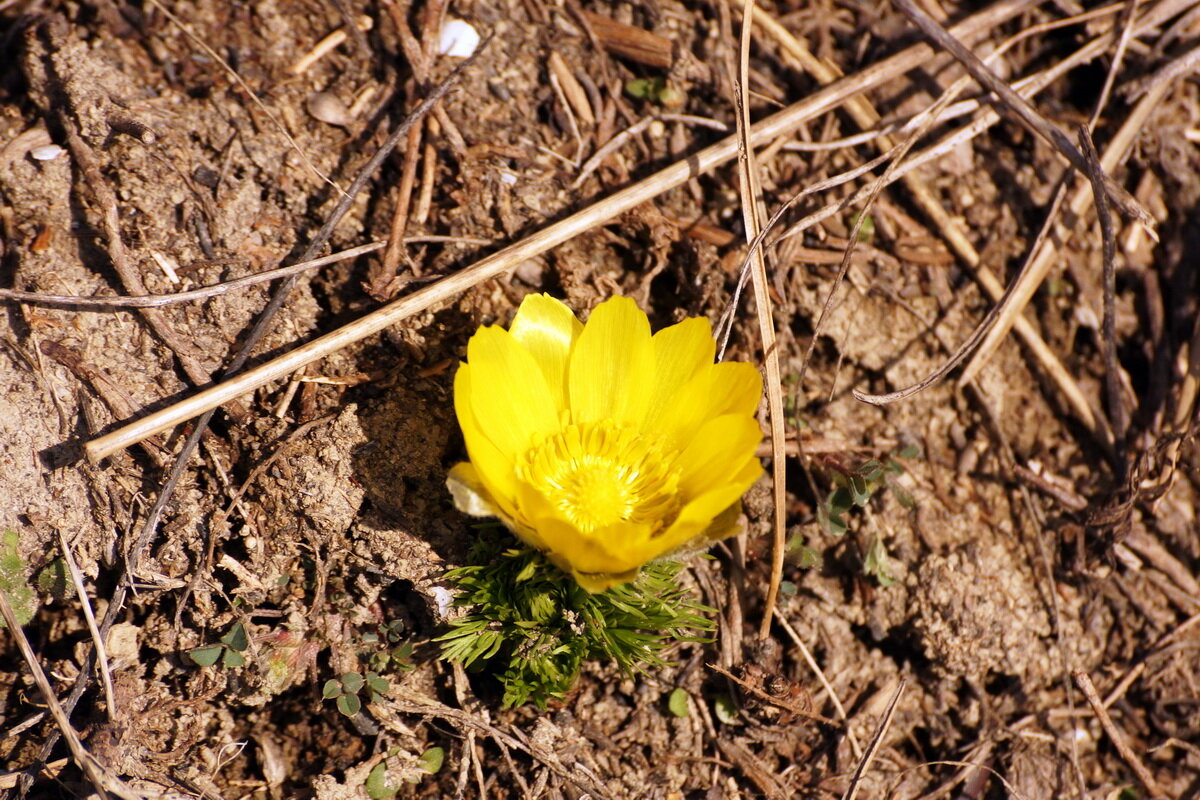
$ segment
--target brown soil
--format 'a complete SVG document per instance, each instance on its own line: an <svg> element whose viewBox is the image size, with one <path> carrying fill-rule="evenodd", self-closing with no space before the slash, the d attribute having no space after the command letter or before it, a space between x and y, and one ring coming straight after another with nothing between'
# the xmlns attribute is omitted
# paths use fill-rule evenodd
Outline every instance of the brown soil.
<svg viewBox="0 0 1200 800"><path fill-rule="evenodd" d="M567 704L502 710L493 682L438 660L432 640L446 620L445 569L464 563L474 531L444 491L445 470L464 455L451 404L454 369L478 324L506 320L526 292L547 290L583 313L614 292L635 297L657 325L729 311L746 247L733 161L305 369L306 383L272 383L219 413L145 544L138 540L190 426L89 466L80 445L218 379L270 297L272 283L146 312L0 300L0 531L15 531L19 560L5 549L3 579L34 586L24 630L60 701L80 685L67 728L52 718L11 633L0 635L0 794L84 797L96 788L153 796L366 798L365 778L379 762L401 796L598 798L877 797L914 798L1200 797L1200 549L1195 394L1200 374L1196 206L1200 191L1199 85L1182 70L1167 87L1112 176L1156 218L1158 242L1116 212L1113 339L1106 339L1103 237L1095 214L1051 211L1065 161L1021 124L1007 118L881 192L844 280L838 268L857 205L768 248L769 285L787 401L789 556L779 617L765 643L756 638L771 566L771 487L760 484L746 500L748 536L691 565L686 580L720 616L716 642L677 648L673 667L632 678L591 663ZM587 11L655 33L639 60L604 47L612 32L573 1L426 2L0 1L0 287L85 297L180 292L294 262L387 133L459 62L435 54L440 13L469 20L492 38L432 118L401 143L334 231L328 250L410 236L389 262L381 252L303 274L255 351L260 362L463 267L721 139L734 124L739 3L587 2ZM819 90L785 37L853 76L919 40L913 25L890 5L782 1L765 8L788 35L756 27L750 62L751 115L762 118ZM1094 128L1101 153L1134 111L1144 80L1195 53L1196 4L1176 2L1157 25L1052 81L1033 105L1073 139L1114 64L1115 91ZM980 268L1011 282L1051 214L1059 253L1023 318L1094 414L1090 423L1025 339L1010 333L968 386L950 379L886 407L861 403L851 391L892 392L932 374L995 305L976 278ZM842 104L759 150L757 162L768 214L797 193L878 156L877 143L812 148L862 131ZM1072 2L1029 9L988 30L972 47L982 55L1019 31L1031 32L994 66L1010 82L1060 63L1090 41L1170 5L1148 0L1054 30L1034 28L1077 10ZM365 669L370 634L387 627L415 645L412 670L389 673L390 691L350 719L320 694L327 678ZM816 517L838 474L912 446L920 452L834 535ZM926 109L963 71L940 55L865 95L888 123ZM113 708L90 661L93 640L77 595L62 579L66 542L97 616L113 622L106 638ZM240 625L250 634L245 666L198 667L187 655ZM752 289L735 309L730 357L763 363ZM862 178L800 198L777 230L850 195ZM325 37L363 16L372 23L299 71L291 68ZM783 709L735 686L718 667L784 696ZM81 772L61 734L73 729L98 766ZM426 775L417 759L432 746L446 750L442 770ZM665 700L676 687L689 692L690 714L674 717ZM983 7L925 4L953 23ZM804 694L827 725L788 710ZM934 126L913 152L947 134L964 119ZM633 127L582 180L584 162ZM1083 693L1092 683L1104 702L1103 721ZM669 91L635 98L656 77ZM715 706L740 695L736 718Z"/></svg>

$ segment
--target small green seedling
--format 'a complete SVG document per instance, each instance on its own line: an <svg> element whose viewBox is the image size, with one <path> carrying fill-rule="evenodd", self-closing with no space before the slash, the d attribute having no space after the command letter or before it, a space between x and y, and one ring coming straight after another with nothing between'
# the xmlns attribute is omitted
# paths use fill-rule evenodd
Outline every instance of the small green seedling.
<svg viewBox="0 0 1200 800"><path fill-rule="evenodd" d="M389 683L373 671L367 673L365 677L357 673L345 673L341 677L328 680L323 686L322 698L334 700L338 711L348 717L353 717L362 709L363 701L360 695L366 689L366 703L372 703L386 695L390 688Z"/></svg>
<svg viewBox="0 0 1200 800"><path fill-rule="evenodd" d="M187 655L196 664L203 667L210 667L219 663L225 667L239 667L245 664L246 660L243 654L249 647L249 639L245 626L241 623L235 623L227 633L220 639L218 644L201 647L188 651Z"/></svg>
<svg viewBox="0 0 1200 800"><path fill-rule="evenodd" d="M16 531L6 530L0 538L0 592L4 593L19 625L23 626L30 622L37 607L36 599L26 577L27 565L20 555L19 548L19 536ZM0 619L0 629L8 626Z"/></svg>
<svg viewBox="0 0 1200 800"><path fill-rule="evenodd" d="M437 774L441 769L443 765L445 757L445 752L443 748L434 746L424 751L418 759L418 766L425 772L430 775Z"/></svg>
<svg viewBox="0 0 1200 800"><path fill-rule="evenodd" d="M713 701L713 707L714 713L718 720L724 724L730 725L738 723L738 706L732 697L728 694L723 693L717 695Z"/></svg>
<svg viewBox="0 0 1200 800"><path fill-rule="evenodd" d="M415 647L409 642L404 642L405 628L403 621L394 620L379 626L377 631L368 631L362 635L361 640L364 644L376 648L372 651L362 653L372 670L377 673L386 673L398 671L407 672L416 668L411 659Z"/></svg>
<svg viewBox="0 0 1200 800"><path fill-rule="evenodd" d="M915 508L915 501L906 489L893 479L906 471L897 458L912 459L920 454L915 446L908 446L882 461L874 458L850 469L831 458L824 461L835 488L818 504L817 517L820 527L828 534L840 536L848 530L846 515L855 508L864 508L874 496L884 490L890 490L899 503L906 508ZM865 573L874 577L885 587L896 583L891 573L886 550L881 539L876 536L872 540L864 559L863 569Z"/></svg>
<svg viewBox="0 0 1200 800"><path fill-rule="evenodd" d="M389 800L399 792L400 786L393 785L388 782L387 769L387 764L385 760L380 760L370 771L364 785L367 795L373 800Z"/></svg>
<svg viewBox="0 0 1200 800"><path fill-rule="evenodd" d="M70 579L65 559L57 558L48 563L37 573L36 582L38 589L50 595L58 602L62 602L67 599L71 591Z"/></svg>
<svg viewBox="0 0 1200 800"><path fill-rule="evenodd" d="M389 782L389 761L401 751L394 749L388 752L388 757L378 763L370 770L364 785L367 795L373 800L389 800L400 791L402 785L395 785ZM446 754L442 747L431 747L423 752L416 760L415 766L403 766L398 768L399 775L394 777L401 777L405 783L417 784L423 776L437 774L442 768Z"/></svg>
<svg viewBox="0 0 1200 800"><path fill-rule="evenodd" d="M626 94L635 99L646 100L668 108L677 108L683 105L686 99L683 93L661 76L656 76L651 78L638 78L627 81L625 88Z"/></svg>

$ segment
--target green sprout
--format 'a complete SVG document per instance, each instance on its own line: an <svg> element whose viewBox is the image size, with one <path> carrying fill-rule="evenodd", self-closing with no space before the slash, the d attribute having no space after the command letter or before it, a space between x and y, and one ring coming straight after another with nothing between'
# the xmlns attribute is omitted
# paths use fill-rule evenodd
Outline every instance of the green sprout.
<svg viewBox="0 0 1200 800"><path fill-rule="evenodd" d="M242 654L249 648L249 639L245 626L240 622L233 625L229 631L220 639L218 644L210 645L194 649L187 652L188 657L196 664L203 667L211 667L219 663L226 667L239 667L245 665L246 659Z"/></svg>
<svg viewBox="0 0 1200 800"><path fill-rule="evenodd" d="M379 625L377 630L364 633L361 638L362 642L372 648L369 652L363 653L371 669L377 673L385 673L399 671L405 672L413 670L416 666L411 661L414 648L413 643L404 641L405 627L402 620L395 620Z"/></svg>
<svg viewBox="0 0 1200 800"><path fill-rule="evenodd" d="M847 514L855 508L865 508L872 498L883 491L891 491L896 500L905 508L914 508L915 501L909 492L893 479L906 471L898 459L910 459L919 456L919 448L908 446L883 460L871 459L851 468L844 467L833 460L826 461L834 488L817 506L818 525L829 535L842 536L848 529ZM864 558L863 569L865 573L877 579L881 586L890 586L896 582L891 572L887 551L881 539L874 535ZM794 540L791 549L806 556L810 550Z"/></svg>
<svg viewBox="0 0 1200 800"><path fill-rule="evenodd" d="M365 781L364 788L368 796L373 800L389 800L399 792L402 786L389 782L389 761L400 752L397 748L388 752L388 757L376 764L370 771ZM445 757L445 748L435 746L427 749L417 758L415 766L403 767L397 770L404 783L417 784L424 775L435 775L441 770Z"/></svg>
<svg viewBox="0 0 1200 800"><path fill-rule="evenodd" d="M629 80L625 86L626 94L634 99L647 100L656 104L670 108L677 108L683 105L686 99L683 93L661 76L657 76L649 78L638 78Z"/></svg>
<svg viewBox="0 0 1200 800"><path fill-rule="evenodd" d="M685 718L690 715L689 696L686 690L682 688L676 688L669 694L667 702L669 710L673 716L680 718Z"/></svg>
<svg viewBox="0 0 1200 800"><path fill-rule="evenodd" d="M442 642L442 658L477 669L491 668L504 687L503 706L514 707L531 701L544 708L549 700L564 698L587 659L612 659L626 675L667 663L661 655L671 643L707 641L700 633L713 630L713 624L702 615L713 610L690 600L675 579L683 566L669 561L647 564L636 581L592 595L534 550L508 549L487 560L484 565L458 568L447 573L446 579L458 587L457 605L471 609L468 614L450 623L450 630L436 640Z"/></svg>
<svg viewBox="0 0 1200 800"><path fill-rule="evenodd" d="M389 683L372 670L364 676L353 672L345 673L339 678L330 679L323 685L322 698L334 700L338 711L348 717L353 717L362 709L363 701L360 695L366 689L367 703L376 702L390 690Z"/></svg>
<svg viewBox="0 0 1200 800"><path fill-rule="evenodd" d="M19 625L23 626L31 621L37 606L36 599L26 577L26 564L19 554L19 535L16 531L6 530L0 538L0 592L4 593ZM0 628L6 627L4 620L0 618Z"/></svg>

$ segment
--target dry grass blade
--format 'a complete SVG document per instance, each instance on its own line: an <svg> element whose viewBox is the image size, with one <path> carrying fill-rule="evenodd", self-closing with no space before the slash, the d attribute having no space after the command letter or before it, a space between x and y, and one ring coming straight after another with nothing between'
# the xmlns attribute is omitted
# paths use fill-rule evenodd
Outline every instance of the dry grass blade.
<svg viewBox="0 0 1200 800"><path fill-rule="evenodd" d="M1094 685L1086 672L1078 671L1074 676L1079 687L1084 694L1106 734L1123 759L1130 767L1152 798L1166 798L1166 794L1142 761L1130 747L1123 734L1111 719Z"/></svg>
<svg viewBox="0 0 1200 800"><path fill-rule="evenodd" d="M893 0L893 4L921 29L923 33L953 55L983 87L995 94L1004 107L1012 111L1034 132L1054 146L1077 171L1087 174L1086 159L1062 131L1043 117L1022 97L987 68L979 58L911 0ZM1127 217L1140 221L1153 234L1154 218L1126 190L1106 176L1104 182L1106 192Z"/></svg>
<svg viewBox="0 0 1200 800"><path fill-rule="evenodd" d="M854 800L858 792L863 777L882 743L883 738L890 726L895 713L897 704L907 684L905 680L901 679L869 743L866 751L859 761L851 778L850 784L843 796L843 800Z"/></svg>
<svg viewBox="0 0 1200 800"><path fill-rule="evenodd" d="M60 529L58 533L60 547L74 587L85 615L85 619L95 647L98 666L100 670L106 706L110 722L115 722L118 718L118 711L115 701L110 669L103 635L97 625L90 600L85 587L82 576L65 533Z"/></svg>
<svg viewBox="0 0 1200 800"><path fill-rule="evenodd" d="M959 380L960 386L972 380L994 352L999 343L1022 317L1020 316L1054 264L1060 249L1046 236L1040 246L1035 246L1026 265L1022 269L1013 283L1012 295L1007 302L1002 303L1003 311L965 368ZM1106 172L1111 172L1126 158L1138 136L1144 131L1146 120L1160 104L1170 87L1170 81L1162 81L1153 85L1147 94L1141 98L1122 126L1109 142L1100 161ZM1083 185L1075 190L1066 205L1076 219L1087 213L1094 195L1089 186Z"/></svg>
<svg viewBox="0 0 1200 800"><path fill-rule="evenodd" d="M1102 237L1103 279L1103 353L1105 364L1105 381L1109 415L1116 437L1118 479L1123 479L1125 471L1124 439L1129 427L1129 411L1125 404L1120 377L1121 367L1118 355L1115 328L1115 314L1116 272L1115 268L1116 238L1104 183L1104 172L1087 126L1081 125L1078 132L1091 186Z"/></svg>
<svg viewBox="0 0 1200 800"><path fill-rule="evenodd" d="M736 140L728 138L673 165L430 286L396 300L358 320L275 359L85 444L86 455L93 462L225 403L455 295L483 281L499 275L569 239L602 224L652 198L736 156ZM926 45L917 45L813 94L753 126L751 145L772 140L810 119L845 102L849 98L919 65L931 52ZM954 28L959 38L974 39L1033 4L1036 0L1002 0Z"/></svg>
<svg viewBox="0 0 1200 800"><path fill-rule="evenodd" d="M758 634L760 641L769 637L783 569L786 543L786 465L784 416L779 355L764 253L761 247L752 247L748 256L753 283L758 324L763 349L772 453L773 502L772 553L770 577L763 615ZM753 150L749 140L750 123L748 102L749 54L752 26L746 21L750 19L755 0L746 0L740 39L736 98L739 182L743 218L748 241L757 241L762 225L759 184Z"/></svg>
<svg viewBox="0 0 1200 800"><path fill-rule="evenodd" d="M785 615L779 613L778 618L785 631L800 651L806 662L828 694L838 716L845 725L844 730L852 751L856 758L862 758L863 753L862 748L855 735L849 726L849 718L844 706L827 677L812 655L808 647Z"/></svg>
<svg viewBox="0 0 1200 800"><path fill-rule="evenodd" d="M54 295L0 288L0 298L24 303L98 311L121 309L157 307L209 299L237 289L294 275L314 269L354 258L383 248L386 243L376 242L285 267L265 271L214 285L176 293L110 297L97 297Z"/></svg>

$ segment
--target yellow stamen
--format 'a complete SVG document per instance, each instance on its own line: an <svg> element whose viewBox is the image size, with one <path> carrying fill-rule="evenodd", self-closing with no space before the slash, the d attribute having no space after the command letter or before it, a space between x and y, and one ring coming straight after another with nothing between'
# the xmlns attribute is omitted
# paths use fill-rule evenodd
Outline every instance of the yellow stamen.
<svg viewBox="0 0 1200 800"><path fill-rule="evenodd" d="M570 522L586 535L616 522L652 523L656 529L668 526L679 512L678 488L679 470L674 463L677 454L664 447L664 439L606 421L597 423L568 425L560 432L546 438L527 451L517 466L517 478L533 486Z"/></svg>

